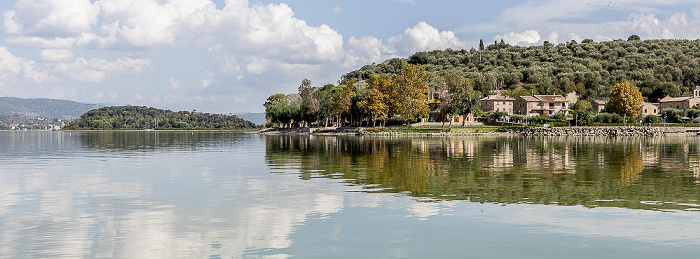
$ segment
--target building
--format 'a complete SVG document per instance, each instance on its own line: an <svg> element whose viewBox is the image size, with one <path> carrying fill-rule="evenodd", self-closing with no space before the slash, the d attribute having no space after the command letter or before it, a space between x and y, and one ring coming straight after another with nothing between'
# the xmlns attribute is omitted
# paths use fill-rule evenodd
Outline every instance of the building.
<svg viewBox="0 0 700 259"><path fill-rule="evenodd" d="M662 110L667 108L671 108L684 110L689 109L695 106L700 106L700 86L696 86L696 88L693 92L693 97L673 97L667 96L659 100L659 109Z"/></svg>
<svg viewBox="0 0 700 259"><path fill-rule="evenodd" d="M514 113L516 114L529 116L544 115L552 115L561 112L568 113L569 109L569 103L570 101L561 95L534 95L532 96L522 96L515 100L514 105Z"/></svg>
<svg viewBox="0 0 700 259"><path fill-rule="evenodd" d="M601 100L596 100L592 102L591 105L593 109L596 113L601 113L605 108L605 104L606 106L607 101Z"/></svg>
<svg viewBox="0 0 700 259"><path fill-rule="evenodd" d="M466 117L462 115L448 117L441 108L441 101L436 99L432 99L428 102L430 109L430 114L427 122L443 122L448 123L452 120L452 123L461 123L465 121L470 122L474 122L475 120L474 116L471 113L466 115Z"/></svg>
<svg viewBox="0 0 700 259"><path fill-rule="evenodd" d="M496 111L499 112L505 112L509 115L513 115L513 110L515 99L506 96L498 95L490 95L481 99L480 100L481 107L484 112Z"/></svg>
<svg viewBox="0 0 700 259"><path fill-rule="evenodd" d="M642 108L640 112L640 118L642 118L647 115L659 115L660 111L659 107L659 103L651 103L643 102L643 104Z"/></svg>

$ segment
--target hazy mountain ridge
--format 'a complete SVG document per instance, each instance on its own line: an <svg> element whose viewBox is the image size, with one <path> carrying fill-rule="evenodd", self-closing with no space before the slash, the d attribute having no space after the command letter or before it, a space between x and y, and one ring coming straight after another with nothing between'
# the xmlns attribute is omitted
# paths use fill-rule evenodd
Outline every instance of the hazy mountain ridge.
<svg viewBox="0 0 700 259"><path fill-rule="evenodd" d="M53 119L70 120L76 119L86 112L101 106L97 104L83 103L65 100L41 98L28 98L30 99L11 97L0 97L0 114L17 115L27 117L37 117Z"/></svg>

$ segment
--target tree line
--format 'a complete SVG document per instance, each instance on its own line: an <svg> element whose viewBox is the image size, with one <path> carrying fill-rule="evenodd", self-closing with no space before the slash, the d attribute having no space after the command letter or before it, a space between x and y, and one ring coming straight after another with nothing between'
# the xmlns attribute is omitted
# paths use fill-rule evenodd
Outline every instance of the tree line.
<svg viewBox="0 0 700 259"><path fill-rule="evenodd" d="M373 75L358 82L353 79L347 80L342 84L337 85L329 84L319 87L313 87L310 80L304 79L298 89L298 93L288 94L277 93L270 96L264 104L266 115L270 122L279 124L286 127L315 125L320 126L336 125L334 126L352 125L369 126L384 125L388 123L405 124L428 117L430 110L429 103L430 74L420 65L403 63L400 69L396 70L394 74L385 73ZM440 100L440 109L451 115L464 115L469 113L480 112L479 100L481 93L473 89L472 81L462 76L449 74L442 77L439 87L433 97Z"/></svg>
<svg viewBox="0 0 700 259"><path fill-rule="evenodd" d="M231 130L252 129L258 127L256 124L242 119L234 115L213 114L194 111L182 111L176 112L149 107L141 106L111 106L91 110L83 114L79 119L70 122L62 129L69 130L141 130L148 129L165 130L169 129L180 130Z"/></svg>

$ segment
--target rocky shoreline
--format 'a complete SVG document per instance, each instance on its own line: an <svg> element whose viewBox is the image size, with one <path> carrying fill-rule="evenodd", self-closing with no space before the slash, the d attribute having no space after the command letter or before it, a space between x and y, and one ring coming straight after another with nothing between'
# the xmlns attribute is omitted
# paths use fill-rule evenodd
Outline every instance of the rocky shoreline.
<svg viewBox="0 0 700 259"><path fill-rule="evenodd" d="M700 130L695 128L677 127L653 127L631 126L579 126L577 127L554 127L550 128L536 127L506 132L489 132L485 133L463 132L400 132L384 131L380 132L366 131L362 128L278 128L268 129L257 132L259 134L272 135L276 135L280 134L285 135L306 134L321 135L361 135L384 136L452 136L479 135L502 135L515 134L527 136L662 136L670 134L677 134L686 133L694 130L696 131Z"/></svg>
<svg viewBox="0 0 700 259"><path fill-rule="evenodd" d="M545 128L526 128L521 131L520 134L530 136L663 136L669 134L687 133L687 129L683 127L651 127L629 126L592 127L585 126L583 127L567 127Z"/></svg>

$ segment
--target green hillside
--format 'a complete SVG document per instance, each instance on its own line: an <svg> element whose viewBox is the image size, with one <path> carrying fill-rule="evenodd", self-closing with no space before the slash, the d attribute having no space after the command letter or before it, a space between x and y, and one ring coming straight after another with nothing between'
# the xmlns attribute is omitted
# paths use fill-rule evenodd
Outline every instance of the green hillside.
<svg viewBox="0 0 700 259"><path fill-rule="evenodd" d="M111 107L103 107L89 111L84 114L78 119L67 124L63 129L68 130L142 130L146 129L167 130L235 130L252 129L258 127L254 123L244 120L234 115L211 114L192 111L182 111L176 112L148 107L142 106L113 106Z"/></svg>
<svg viewBox="0 0 700 259"><path fill-rule="evenodd" d="M53 119L72 120L77 118L84 113L100 106L96 104L89 104L63 100L38 98L34 99L29 99L10 97L0 97L0 114L13 115L19 115L25 117L37 117Z"/></svg>
<svg viewBox="0 0 700 259"><path fill-rule="evenodd" d="M521 47L496 42L482 49L460 50L439 50L427 52L419 52L405 59L400 58L388 60L379 64L367 65L358 70L347 73L341 80L343 84L351 79L357 81L369 79L373 75L394 74L407 64L420 64L431 74L430 85L436 85L444 75L455 74L472 80L474 88L486 96L491 90L512 90L509 95L530 94L563 94L575 91L585 100L607 99L610 91L616 83L628 81L639 87L646 101L655 102L667 95L674 96L692 95L692 91L700 82L700 40L639 40L638 36L633 35L627 40L618 40L603 42L595 42L589 39L584 40L580 43L573 41L556 45L546 42L541 46Z"/></svg>

